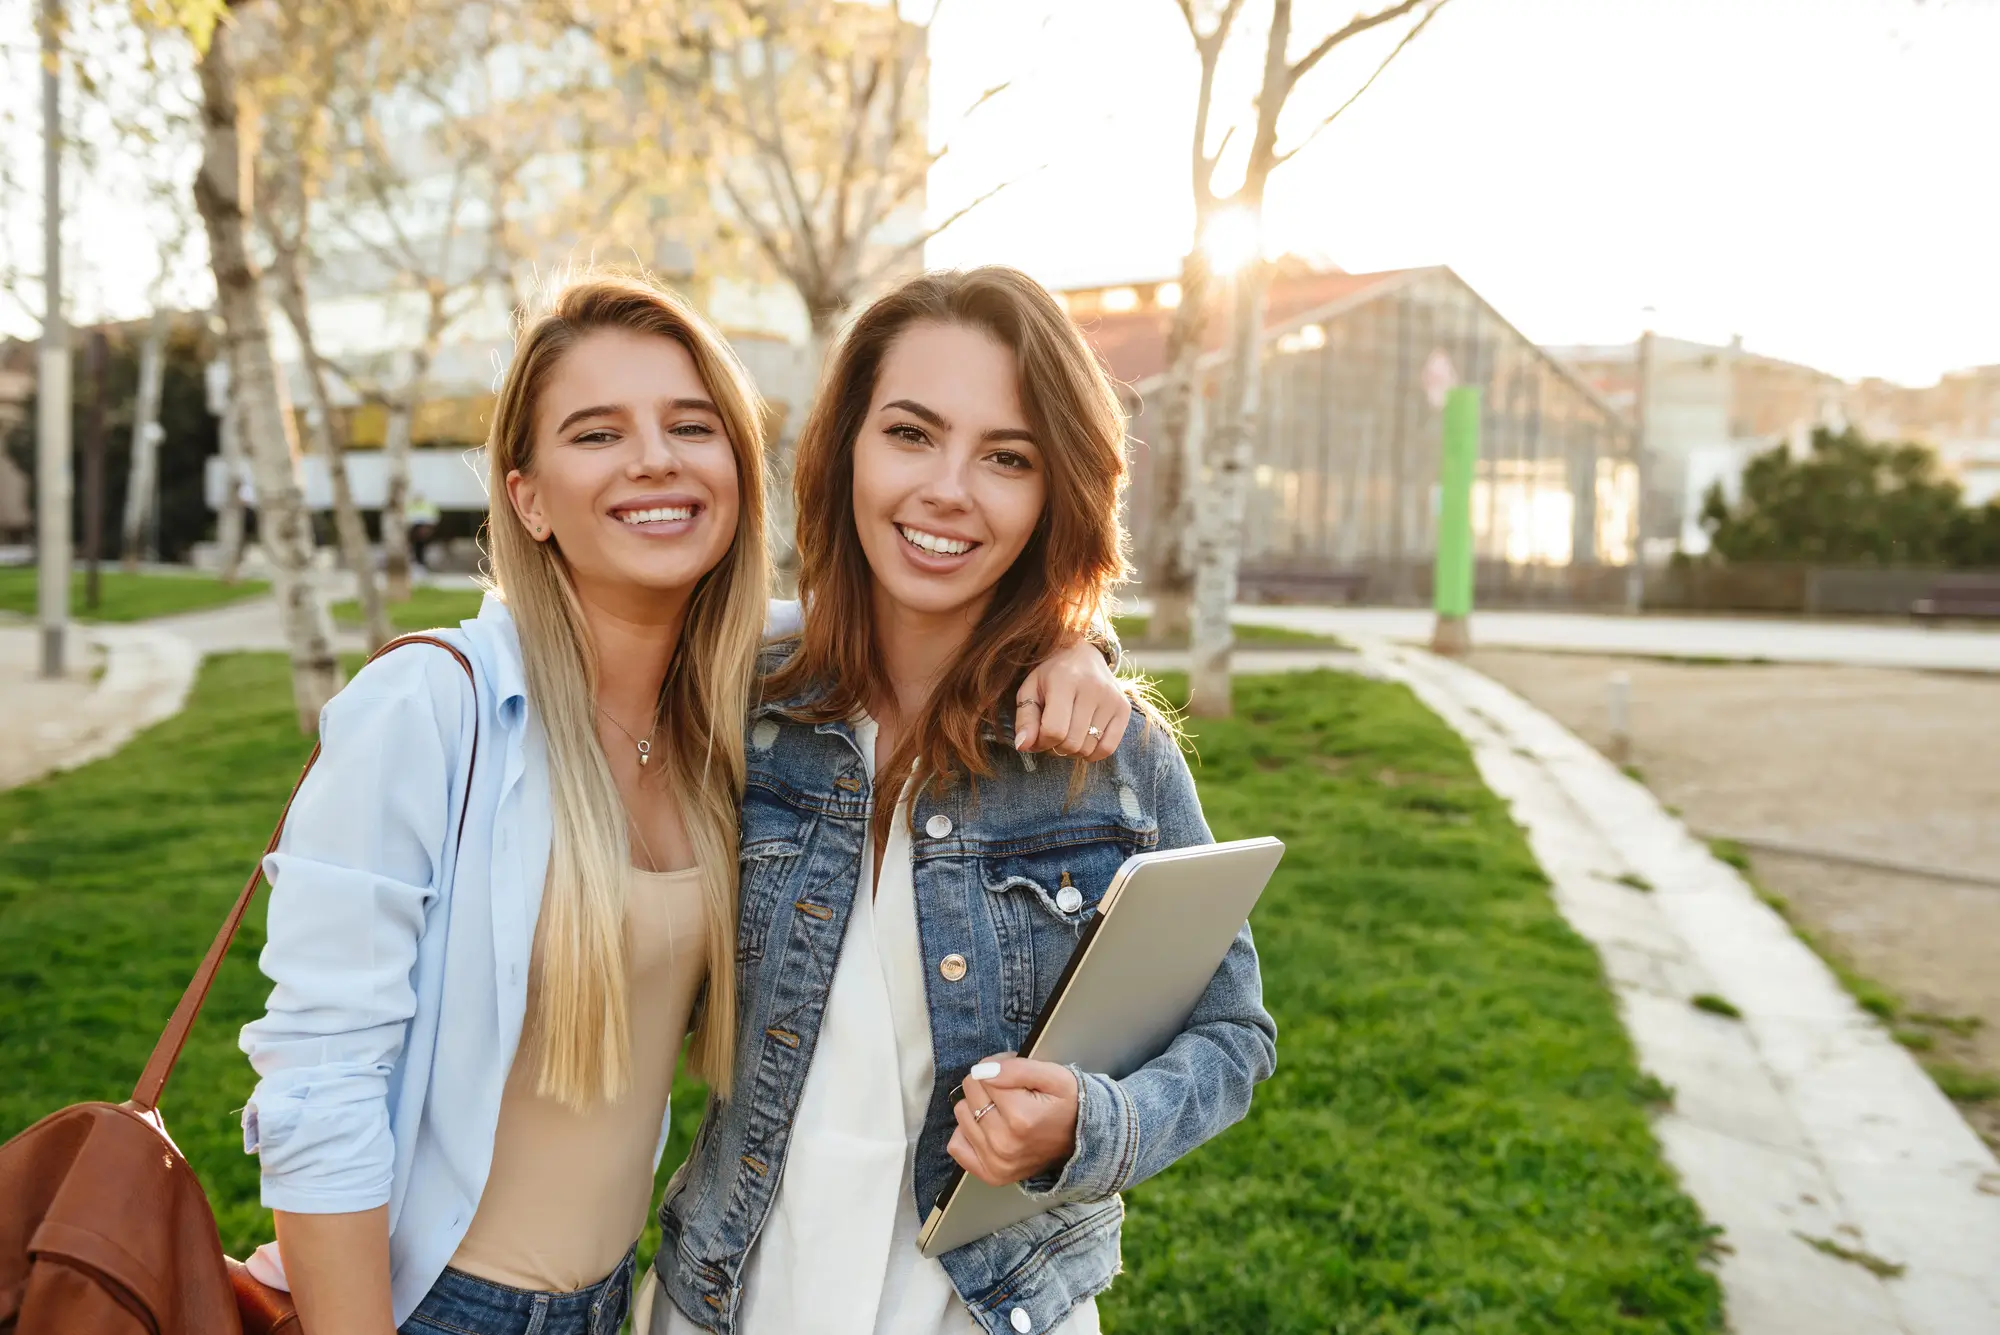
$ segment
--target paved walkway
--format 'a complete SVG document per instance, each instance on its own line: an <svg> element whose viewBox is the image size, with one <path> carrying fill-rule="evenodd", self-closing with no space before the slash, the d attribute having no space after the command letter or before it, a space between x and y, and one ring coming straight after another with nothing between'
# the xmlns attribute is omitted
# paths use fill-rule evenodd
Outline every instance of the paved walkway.
<svg viewBox="0 0 2000 1335"><path fill-rule="evenodd" d="M199 655L188 641L150 626L75 626L71 643L72 671L56 682L39 678L40 632L31 622L0 625L0 746L0 788L13 787L108 756L124 746L134 734L179 712L199 670Z"/></svg>
<svg viewBox="0 0 2000 1335"><path fill-rule="evenodd" d="M115 752L140 731L180 711L205 656L242 651L287 651L276 598L271 595L201 611L130 625L73 623L74 671L60 682L39 679L39 630L25 619L0 622L0 769L0 790L73 768ZM366 641L361 631L335 629L335 647L342 652L366 652ZM324 579L328 597L345 596L348 588L337 573ZM432 582L470 587L471 580L441 575Z"/></svg>
<svg viewBox="0 0 2000 1335"><path fill-rule="evenodd" d="M200 656L239 652L284 652L288 650L276 597L268 596L236 602L222 607L158 619L147 625L175 635L193 645ZM335 648L342 652L366 652L367 644L363 632L335 627Z"/></svg>
<svg viewBox="0 0 2000 1335"><path fill-rule="evenodd" d="M1744 842L1759 882L1788 901L1790 915L1899 998L1912 1039L1931 1045L1920 1056L2000 1079L2000 973L1993 964L2000 931L2000 674L1941 673L1813 665L1716 666L1506 650L1480 650L1466 661L1609 754L1608 680L1615 671L1627 680L1629 756L1649 789L1700 834ZM2000 1098L1962 1107L1967 1119L2000 1151Z"/></svg>
<svg viewBox="0 0 2000 1335"><path fill-rule="evenodd" d="M1474 612L1471 628L1475 645L1650 657L1677 657L1992 672L2000 672L2000 631L1970 628L1748 618L1639 616L1493 610ZM1233 612L1236 621L1292 628L1351 639L1369 637L1404 643L1429 644L1433 613L1411 608L1241 606ZM1132 610L1144 610L1143 599Z"/></svg>
<svg viewBox="0 0 2000 1335"><path fill-rule="evenodd" d="M1664 1150L1707 1217L1726 1230L1720 1272L1737 1335L1993 1335L2000 1318L2000 1164L1906 1051L1864 1013L1787 926L1650 795L1574 735L1493 681L1461 665L1378 640L1363 640L1362 655L1377 671L1400 678L1466 738L1486 783L1509 804L1553 884L1559 911L1598 949L1643 1067L1675 1089L1675 1103L1654 1124ZM1737 1021L1695 1009L1691 997L1721 995L1743 1012Z"/></svg>

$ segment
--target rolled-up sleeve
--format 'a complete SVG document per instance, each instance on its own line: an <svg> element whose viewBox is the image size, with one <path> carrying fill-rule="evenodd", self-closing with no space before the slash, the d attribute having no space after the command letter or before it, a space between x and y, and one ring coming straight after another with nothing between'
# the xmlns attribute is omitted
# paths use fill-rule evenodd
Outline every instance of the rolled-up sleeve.
<svg viewBox="0 0 2000 1335"><path fill-rule="evenodd" d="M301 1214L368 1210L389 1201L393 1159L386 1089L417 1002L412 977L427 906L435 893L449 813L458 719L455 703L447 715L439 702L462 698L465 684L433 675L460 672L442 653L411 648L372 663L321 713L321 756L296 795L278 850L264 862L271 889L268 936L259 966L273 984L265 1015L242 1028L239 1042L260 1079L242 1115L246 1150L260 1155L263 1205Z"/></svg>
<svg viewBox="0 0 2000 1335"><path fill-rule="evenodd" d="M1075 1148L1061 1168L1021 1184L1031 1196L1050 1205L1100 1201L1152 1176L1246 1116L1255 1086L1275 1071L1276 1024L1262 1003L1261 975L1251 930L1247 922L1239 931L1184 1028L1162 1054L1122 1080L1075 1069L1080 1095ZM1188 847L1214 842L1203 817L1191 774L1176 747L1159 736L1149 742L1169 753L1160 756L1153 787L1162 848Z"/></svg>

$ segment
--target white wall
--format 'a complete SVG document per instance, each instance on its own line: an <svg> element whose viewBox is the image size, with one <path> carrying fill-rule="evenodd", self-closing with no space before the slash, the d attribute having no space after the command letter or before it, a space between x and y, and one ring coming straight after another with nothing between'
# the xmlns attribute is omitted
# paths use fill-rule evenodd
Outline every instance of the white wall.
<svg viewBox="0 0 2000 1335"><path fill-rule="evenodd" d="M486 511L484 450L477 448L465 451L416 449L410 455L412 494L426 498L445 510ZM359 508L379 509L385 500L386 478L383 453L378 450L358 450L347 453L348 474ZM298 473L309 509L324 511L332 509L332 494L324 459L308 454L299 461ZM224 465L219 455L206 460L204 495L210 510L218 510L223 497Z"/></svg>

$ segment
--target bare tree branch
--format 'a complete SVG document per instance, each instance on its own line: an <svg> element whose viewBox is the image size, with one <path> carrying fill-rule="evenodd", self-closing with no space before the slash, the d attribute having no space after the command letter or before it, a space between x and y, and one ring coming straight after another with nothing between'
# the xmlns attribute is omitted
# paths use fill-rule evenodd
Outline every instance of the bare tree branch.
<svg viewBox="0 0 2000 1335"><path fill-rule="evenodd" d="M1280 100L1331 51L1342 43L1384 24L1400 18L1416 9L1425 0L1400 0L1397 4L1371 15L1358 15L1345 26L1329 35L1304 56L1291 64L1282 81Z"/></svg>
<svg viewBox="0 0 2000 1335"><path fill-rule="evenodd" d="M977 208L1020 181L1036 173L1031 173L1005 181L977 197L951 214L943 220L910 240L895 247L876 264L870 267L863 276L863 284L873 282L893 269L896 265Z"/></svg>
<svg viewBox="0 0 2000 1335"><path fill-rule="evenodd" d="M1186 21L1200 61L1200 70L1195 127L1191 142L1192 156L1191 173L1198 217L1215 203L1214 177L1235 127L1227 127L1222 141L1212 155L1205 150L1213 107L1213 90L1220 57L1244 0L1227 0L1214 29L1205 35L1200 31L1191 0L1176 0Z"/></svg>
<svg viewBox="0 0 2000 1335"><path fill-rule="evenodd" d="M882 81L882 62L877 58L866 61L866 75L861 75L851 59L847 64L847 126L841 151L838 155L832 183L832 210L829 221L832 232L830 249L836 271L841 267L850 242L849 209L855 174L867 136L869 116ZM891 116L895 114L899 99L900 86L891 96ZM868 214L864 211L862 226L866 226Z"/></svg>
<svg viewBox="0 0 2000 1335"><path fill-rule="evenodd" d="M794 209L800 238L810 244L814 218L801 189L798 173L787 143L784 117L778 102L776 82L776 61L767 50L760 60L760 84L770 118L769 150L767 155L774 163L781 182Z"/></svg>
<svg viewBox="0 0 2000 1335"><path fill-rule="evenodd" d="M1005 187L997 188L912 238L899 239L888 224L899 224L951 144L931 152L921 109L925 24L904 21L890 5L856 5L840 0L716 0L699 8L701 28L647 6L598 4L595 0L524 0L560 29L592 39L615 67L643 72L648 88L668 91L695 121L706 188L698 192L723 216L714 239L743 247L794 289L810 316L815 347L823 347L830 320L863 294L869 282L903 264L931 238ZM964 114L973 115L1009 87L1003 82L981 92Z"/></svg>
<svg viewBox="0 0 2000 1335"><path fill-rule="evenodd" d="M728 175L724 173L719 178L719 183L756 246L776 268L794 281L795 285L800 285L800 277L791 264L783 249L757 218Z"/></svg>
<svg viewBox="0 0 2000 1335"><path fill-rule="evenodd" d="M1437 0L1430 9L1413 25L1356 91L1330 113L1296 145L1273 159L1273 168L1283 165L1308 146L1342 114L1359 100L1443 8L1450 0Z"/></svg>
<svg viewBox="0 0 2000 1335"><path fill-rule="evenodd" d="M868 184L858 220L850 230L844 217L840 220L843 233L851 237L850 253L843 254L842 272L851 280L858 278L862 254L877 223L893 215L915 189L902 191L884 205L884 193L890 181L886 172L876 172ZM905 94L915 75L911 50L898 36L893 54L894 72L889 91L889 101L880 126L875 161L885 164L899 160L898 145L911 131L904 118ZM928 181L929 171L949 148L949 144L937 154L916 153L917 160L926 163L919 184ZM879 56L875 62L878 86L882 62Z"/></svg>

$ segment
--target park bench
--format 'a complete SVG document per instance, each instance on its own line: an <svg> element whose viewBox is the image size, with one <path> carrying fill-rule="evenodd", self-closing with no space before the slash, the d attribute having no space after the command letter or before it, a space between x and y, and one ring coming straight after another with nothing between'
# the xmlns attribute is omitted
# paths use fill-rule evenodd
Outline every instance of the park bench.
<svg viewBox="0 0 2000 1335"><path fill-rule="evenodd" d="M1245 602L1303 604L1354 604L1362 601L1368 581L1367 572L1348 570L1311 570L1249 567L1239 573L1238 596Z"/></svg>
<svg viewBox="0 0 2000 1335"><path fill-rule="evenodd" d="M1916 600L1911 607L1912 616L1920 620L1933 622L1951 618L2000 618L2000 576L1947 579L1932 587L1927 597Z"/></svg>

